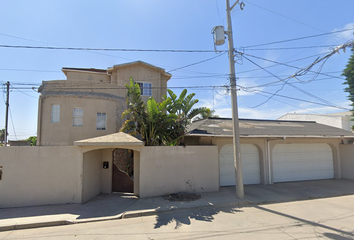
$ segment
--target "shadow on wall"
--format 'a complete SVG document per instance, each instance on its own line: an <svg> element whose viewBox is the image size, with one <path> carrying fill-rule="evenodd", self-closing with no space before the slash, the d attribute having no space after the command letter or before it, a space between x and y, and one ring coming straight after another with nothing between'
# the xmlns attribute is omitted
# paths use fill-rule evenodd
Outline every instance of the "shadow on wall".
<svg viewBox="0 0 354 240"><path fill-rule="evenodd" d="M184 225L190 225L191 223L191 219L194 219L199 221L212 222L214 219L214 215L216 215L221 212L227 213L234 214L238 212L243 212L242 210L232 207L219 208L217 209L213 207L208 207L210 208L197 209L193 210L175 211L158 214L156 218L157 221L154 227L155 229L159 228L163 226L167 226L170 223L175 222L175 229L177 229L183 226Z"/></svg>

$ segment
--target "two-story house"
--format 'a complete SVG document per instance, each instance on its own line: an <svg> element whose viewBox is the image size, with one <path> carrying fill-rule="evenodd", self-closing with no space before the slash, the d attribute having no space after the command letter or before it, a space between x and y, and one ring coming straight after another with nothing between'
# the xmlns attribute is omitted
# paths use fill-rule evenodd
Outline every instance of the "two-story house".
<svg viewBox="0 0 354 240"><path fill-rule="evenodd" d="M160 101L162 96L166 94L167 90L167 82L172 76L163 69L141 61L134 62L116 65L110 68L105 69L85 68L62 68L63 73L67 76L66 80L43 81L39 91L41 94L39 99L38 116L37 145L73 145L74 141L105 135L118 132L123 122L121 115L126 108L126 89L125 84L129 84L129 78L132 77L140 86L143 100L146 102L151 95L157 100L155 101Z"/></svg>

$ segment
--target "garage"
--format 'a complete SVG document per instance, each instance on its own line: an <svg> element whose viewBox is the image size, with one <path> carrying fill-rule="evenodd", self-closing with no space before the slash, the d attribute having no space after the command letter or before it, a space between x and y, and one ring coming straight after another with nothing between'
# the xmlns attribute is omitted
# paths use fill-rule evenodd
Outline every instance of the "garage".
<svg viewBox="0 0 354 240"><path fill-rule="evenodd" d="M334 168L332 148L327 144L322 143L318 144L279 144L275 145L272 152L273 172L274 182L279 182L300 181L305 180L328 179L334 178Z"/></svg>
<svg viewBox="0 0 354 240"><path fill-rule="evenodd" d="M242 164L243 178L244 184L261 184L260 169L260 164L259 153L258 149L255 145L251 144L241 144L241 154ZM220 153L220 186L231 186L235 185L235 172L234 167L233 144L226 144L221 148Z"/></svg>

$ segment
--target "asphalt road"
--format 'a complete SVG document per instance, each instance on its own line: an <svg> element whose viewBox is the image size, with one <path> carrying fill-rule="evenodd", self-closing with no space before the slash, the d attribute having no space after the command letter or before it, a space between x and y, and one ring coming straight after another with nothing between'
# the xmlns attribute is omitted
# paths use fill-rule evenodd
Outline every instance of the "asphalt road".
<svg viewBox="0 0 354 240"><path fill-rule="evenodd" d="M218 208L205 208L173 211L153 216L119 220L43 228L0 232L0 239L131 239L233 239L309 239L335 239L339 240L354 239L354 195L339 197L271 204L237 208L228 207Z"/></svg>

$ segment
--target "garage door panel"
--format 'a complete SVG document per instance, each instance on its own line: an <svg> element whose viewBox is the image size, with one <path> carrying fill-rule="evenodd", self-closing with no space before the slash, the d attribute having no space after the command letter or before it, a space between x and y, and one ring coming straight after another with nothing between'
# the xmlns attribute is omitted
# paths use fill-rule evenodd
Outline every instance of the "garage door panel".
<svg viewBox="0 0 354 240"><path fill-rule="evenodd" d="M334 178L333 156L331 147L327 144L277 144L273 150L273 170L274 182L278 182L297 181L304 180L327 179Z"/></svg>
<svg viewBox="0 0 354 240"><path fill-rule="evenodd" d="M260 177L260 166L259 155L257 147L251 144L241 144L241 156L242 162L243 178L244 184L258 184L261 182ZM228 186L235 185L235 174L234 165L233 144L224 145L220 151L220 186Z"/></svg>

